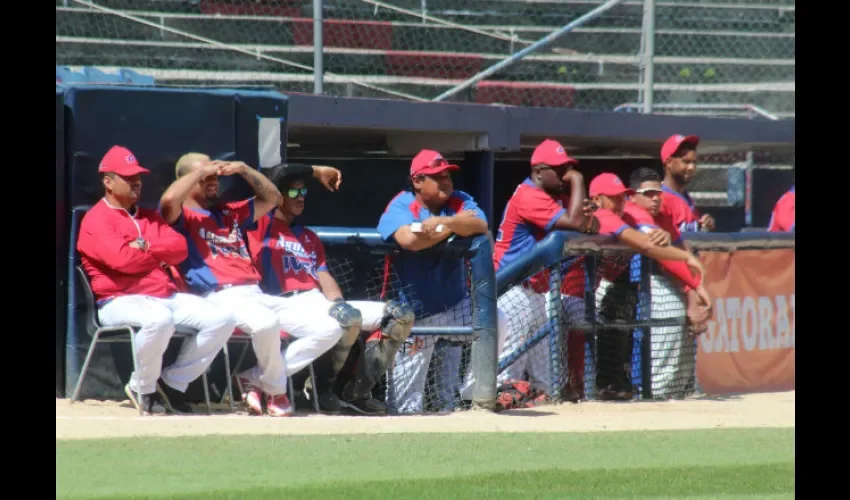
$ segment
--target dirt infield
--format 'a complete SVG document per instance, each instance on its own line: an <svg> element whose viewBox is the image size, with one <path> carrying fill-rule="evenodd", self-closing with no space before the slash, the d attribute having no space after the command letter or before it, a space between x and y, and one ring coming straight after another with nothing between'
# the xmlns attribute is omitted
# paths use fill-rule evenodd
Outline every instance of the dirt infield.
<svg viewBox="0 0 850 500"><path fill-rule="evenodd" d="M778 393L754 394L716 398L703 397L678 401L609 403L597 402L543 406L534 409L505 411L499 414L479 411L469 411L443 415L366 417L350 416L329 416L304 413L291 418L252 417L242 412L232 413L217 410L213 415L139 417L137 411L126 402L88 400L72 404L66 399L56 399L56 439L75 439L144 436L174 436L220 434L337 434L403 432L547 432L649 430L745 427L795 427L795 391Z"/></svg>

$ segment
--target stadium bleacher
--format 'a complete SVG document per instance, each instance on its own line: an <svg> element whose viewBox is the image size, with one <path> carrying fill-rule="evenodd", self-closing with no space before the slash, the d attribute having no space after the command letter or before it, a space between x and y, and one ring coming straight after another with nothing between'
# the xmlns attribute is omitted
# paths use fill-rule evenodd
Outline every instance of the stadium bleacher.
<svg viewBox="0 0 850 500"><path fill-rule="evenodd" d="M88 8L74 2L57 1L57 64L130 67L154 76L158 81L186 85L225 84L270 85L290 91L311 91L313 50L312 2L308 0L183 0L113 0L108 6L124 14ZM427 14L457 26L424 21L409 14L421 8L420 0L397 0L386 2L407 12L378 7L368 0L325 0L324 28L326 91L340 95L389 97L379 90L348 85L353 80L428 100L525 46L521 41L536 41L547 33L599 5L602 1L480 0L462 3L451 0L427 0ZM655 102L743 103L763 107L782 117L793 116L795 62L794 1L730 3L718 1L681 0L656 4ZM627 1L551 45L453 99L518 105L608 109L635 100L639 92L642 1Z"/></svg>
<svg viewBox="0 0 850 500"><path fill-rule="evenodd" d="M182 85L270 86L285 92L313 92L313 29L312 0L110 0L107 10L91 8L72 0L56 0L57 82L90 81ZM603 3L599 0L469 0L461 3L455 0L324 0L324 91L329 94L369 97L404 97L428 100ZM759 107L780 118L795 116L795 1L659 0L656 5L654 103L697 103L708 108L677 113L750 116L749 107ZM640 91L640 51L643 10L642 0L628 0L552 44L450 99L454 100L509 105L613 110L637 99ZM729 167L744 160L743 156L703 157L691 190L699 206L724 206L737 201ZM790 170L788 159L755 155L756 166ZM100 71L69 72L66 67L100 67ZM721 105L741 106L742 110L720 111Z"/></svg>

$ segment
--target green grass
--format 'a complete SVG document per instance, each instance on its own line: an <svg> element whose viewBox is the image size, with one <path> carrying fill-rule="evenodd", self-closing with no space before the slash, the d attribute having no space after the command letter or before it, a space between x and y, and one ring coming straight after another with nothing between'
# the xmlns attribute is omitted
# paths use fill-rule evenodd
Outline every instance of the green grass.
<svg viewBox="0 0 850 500"><path fill-rule="evenodd" d="M389 434L337 436L220 436L56 441L56 498L315 499L399 499L516 498L540 499L557 498L718 498L777 499L794 497L794 429L722 429L698 431L571 433Z"/></svg>

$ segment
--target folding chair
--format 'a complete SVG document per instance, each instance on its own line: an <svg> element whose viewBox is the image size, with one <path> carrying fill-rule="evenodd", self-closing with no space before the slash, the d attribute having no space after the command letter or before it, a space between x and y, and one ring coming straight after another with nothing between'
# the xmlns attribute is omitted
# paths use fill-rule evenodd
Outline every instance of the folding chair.
<svg viewBox="0 0 850 500"><path fill-rule="evenodd" d="M250 344L251 340L250 336L237 329L231 337L231 341L236 341L240 343ZM294 411L296 410L294 385L291 376L287 377L290 402ZM233 373L238 373L242 363L250 347L246 346L242 351L233 369ZM228 394L230 398L232 410L234 408L233 399L233 395L230 371L228 363L227 367L228 385ZM317 390L314 383L312 384L313 402L314 409L318 414L319 410ZM282 348L285 348L291 340L291 336L288 333L281 331L280 335L282 343ZM314 372L312 362L308 367L312 380L315 380ZM237 378L240 392L244 392Z"/></svg>
<svg viewBox="0 0 850 500"><path fill-rule="evenodd" d="M79 282L82 288L84 299L86 328L92 340L79 377L71 398L72 402L77 401L81 387L97 344L102 343L130 342L131 346L134 370L138 373L139 369L135 346L136 336L139 328L129 325L119 325L107 327L102 326L99 321L94 297L88 277L81 266L76 266ZM177 327L173 337L182 338L198 334L197 330L185 327ZM211 414L211 406L206 371L202 375L207 412ZM140 386L136 385L137 401L141 400ZM140 404L139 409L139 414L143 416L143 409Z"/></svg>

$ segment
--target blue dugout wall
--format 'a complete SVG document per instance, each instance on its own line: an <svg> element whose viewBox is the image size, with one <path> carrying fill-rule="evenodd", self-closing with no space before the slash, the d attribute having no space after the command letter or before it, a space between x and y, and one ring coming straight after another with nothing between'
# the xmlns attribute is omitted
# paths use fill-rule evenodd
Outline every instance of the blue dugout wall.
<svg viewBox="0 0 850 500"><path fill-rule="evenodd" d="M88 346L74 329L71 272L77 255L69 245L74 219L73 208L93 204L103 195L96 168L101 156L114 144L126 145L152 173L145 180L141 203L152 207L174 177L174 162L184 152L199 151L217 158L240 159L253 166L267 166L287 158L334 165L344 172L344 188L338 193L329 193L315 186L311 193L311 207L304 222L312 226L373 227L387 202L406 184L409 159L419 148L436 148L462 165L455 184L475 196L494 228L513 188L528 172L527 160L500 160L501 152L518 152L523 145L551 137L563 142L599 146L615 144L639 155L656 156L662 138L681 132L699 135L705 148L794 148L794 121L755 123L749 120L662 116L446 103L415 103L389 100L351 99L306 95L284 95L274 91L173 89L153 87L115 87L70 84L57 86L56 104L57 122L57 327L56 338L57 394L69 394ZM111 361L95 367L88 377L82 396L123 397ZM631 170L627 162L587 160L582 165L588 179L599 170ZM251 195L247 186L238 176L222 183L223 197L233 199ZM111 353L121 378L126 380L131 362L126 347L120 345ZM387 158L364 154L365 145L392 150ZM288 141L299 143L286 154ZM176 349L169 349L165 359L176 355Z"/></svg>

